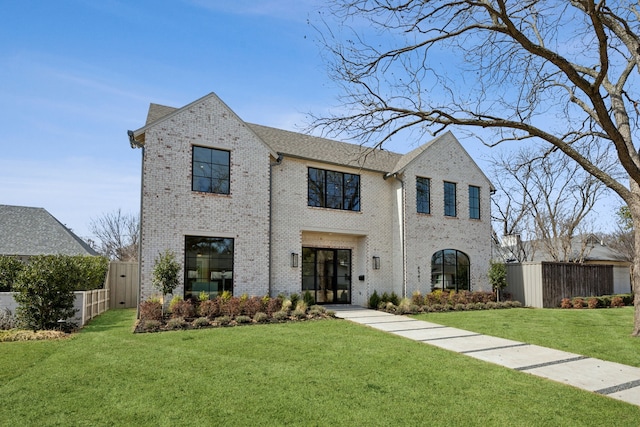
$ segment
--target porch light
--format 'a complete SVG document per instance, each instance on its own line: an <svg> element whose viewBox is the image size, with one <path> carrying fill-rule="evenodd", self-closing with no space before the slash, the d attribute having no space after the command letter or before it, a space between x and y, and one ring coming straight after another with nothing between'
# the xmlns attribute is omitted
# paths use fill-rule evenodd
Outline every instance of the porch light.
<svg viewBox="0 0 640 427"><path fill-rule="evenodd" d="M372 261L372 265L374 270L379 270L380 268L380 257L378 256L373 256Z"/></svg>
<svg viewBox="0 0 640 427"><path fill-rule="evenodd" d="M291 267L298 267L299 263L299 257L298 253L291 253Z"/></svg>

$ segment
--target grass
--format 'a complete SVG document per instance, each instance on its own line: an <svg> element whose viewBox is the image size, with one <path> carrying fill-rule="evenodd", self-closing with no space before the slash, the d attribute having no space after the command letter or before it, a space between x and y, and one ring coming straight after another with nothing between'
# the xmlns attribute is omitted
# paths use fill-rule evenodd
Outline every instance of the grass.
<svg viewBox="0 0 640 427"><path fill-rule="evenodd" d="M94 426L107 425L278 426L285 425L326 426L445 425L520 426L551 425L638 426L640 419L640 407L490 364L341 320L336 320L144 334L131 334L135 313L130 310L112 310L100 316L74 338L58 341L0 343L0 426L55 425Z"/></svg>
<svg viewBox="0 0 640 427"><path fill-rule="evenodd" d="M632 306L613 309L584 309L580 310L546 309L518 309L431 313L413 316L417 319L485 334L543 346L619 363L640 367L640 338L631 337L634 311Z"/></svg>

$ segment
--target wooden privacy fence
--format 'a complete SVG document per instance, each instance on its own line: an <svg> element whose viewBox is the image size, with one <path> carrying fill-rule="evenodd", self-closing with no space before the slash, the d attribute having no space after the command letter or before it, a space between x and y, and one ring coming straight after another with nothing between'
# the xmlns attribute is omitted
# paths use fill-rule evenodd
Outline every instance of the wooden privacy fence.
<svg viewBox="0 0 640 427"><path fill-rule="evenodd" d="M110 261L105 287L110 290L110 301L109 305L111 309L122 308L133 308L137 306L138 294L138 279L139 275L137 262L132 262Z"/></svg>
<svg viewBox="0 0 640 427"><path fill-rule="evenodd" d="M539 262L507 264L507 287L505 291L510 293L513 299L517 300L528 306L542 308L549 308L558 307L563 298L609 295L614 292L613 265L589 265L573 263Z"/></svg>
<svg viewBox="0 0 640 427"><path fill-rule="evenodd" d="M108 310L109 308L109 289L95 289L97 290L85 291L79 291L75 292L76 300L76 308L78 311L75 318L79 319L79 325L84 326L91 319Z"/></svg>

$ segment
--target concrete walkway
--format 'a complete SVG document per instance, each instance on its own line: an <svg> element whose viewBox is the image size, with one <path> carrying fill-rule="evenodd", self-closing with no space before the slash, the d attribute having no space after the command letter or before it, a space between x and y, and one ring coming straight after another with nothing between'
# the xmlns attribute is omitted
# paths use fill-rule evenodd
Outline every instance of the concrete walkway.
<svg viewBox="0 0 640 427"><path fill-rule="evenodd" d="M482 360L556 381L640 406L640 368L615 363L539 346L481 334L418 320L405 316L400 316L356 306L335 306L326 307L336 312L337 317L410 339L453 351Z"/></svg>

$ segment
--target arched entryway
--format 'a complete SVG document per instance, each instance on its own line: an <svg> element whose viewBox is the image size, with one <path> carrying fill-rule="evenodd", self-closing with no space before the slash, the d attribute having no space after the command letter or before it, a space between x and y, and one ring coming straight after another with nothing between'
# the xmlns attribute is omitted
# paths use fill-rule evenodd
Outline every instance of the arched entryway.
<svg viewBox="0 0 640 427"><path fill-rule="evenodd" d="M453 249L444 249L434 253L431 259L431 284L432 290L438 289L451 291L470 290L470 260L468 255L463 252Z"/></svg>

